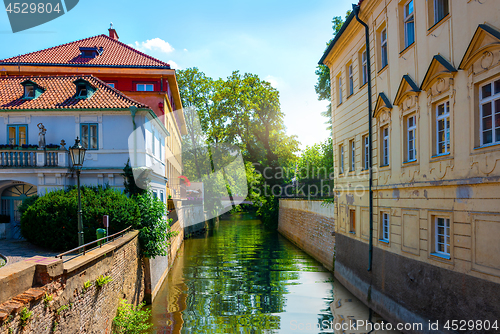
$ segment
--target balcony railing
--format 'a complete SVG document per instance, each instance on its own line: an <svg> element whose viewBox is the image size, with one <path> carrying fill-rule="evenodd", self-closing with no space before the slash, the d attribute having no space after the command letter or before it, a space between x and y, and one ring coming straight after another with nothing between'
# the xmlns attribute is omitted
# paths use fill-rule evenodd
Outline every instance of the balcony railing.
<svg viewBox="0 0 500 334"><path fill-rule="evenodd" d="M22 149L0 149L0 166L4 168L36 167L68 167L68 151L64 150L44 150Z"/></svg>

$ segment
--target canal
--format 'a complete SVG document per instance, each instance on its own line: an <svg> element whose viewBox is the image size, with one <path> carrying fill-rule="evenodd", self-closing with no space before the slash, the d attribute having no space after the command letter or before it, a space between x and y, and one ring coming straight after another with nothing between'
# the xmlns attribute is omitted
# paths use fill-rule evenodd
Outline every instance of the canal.
<svg viewBox="0 0 500 334"><path fill-rule="evenodd" d="M246 215L233 215L226 219L222 219L216 229L203 236L185 240L176 260L151 308L153 326L150 333L187 333L192 334L247 333L342 333L334 330L336 323L344 323L350 319L367 319L371 316L373 322L382 321L342 286L333 280L333 275L319 263L277 233L265 229L260 221ZM359 329L356 333L369 332ZM371 333L387 333L382 331L374 331Z"/></svg>

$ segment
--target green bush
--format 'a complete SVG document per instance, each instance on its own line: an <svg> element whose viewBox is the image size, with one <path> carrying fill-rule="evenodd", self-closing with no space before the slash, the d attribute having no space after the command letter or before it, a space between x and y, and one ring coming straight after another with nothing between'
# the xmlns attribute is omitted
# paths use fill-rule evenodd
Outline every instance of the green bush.
<svg viewBox="0 0 500 334"><path fill-rule="evenodd" d="M152 192L149 190L141 195L133 196L138 205L141 213L141 218L139 238L143 255L149 258L153 258L157 256L163 256L167 255L168 246L170 245L169 239L178 233L171 231L169 223L172 219L166 219L167 213L166 205L158 199L153 196Z"/></svg>
<svg viewBox="0 0 500 334"><path fill-rule="evenodd" d="M113 321L114 325L113 333L118 334L138 334L143 333L154 325L147 323L151 313L151 310L142 310L144 303L140 304L136 306L127 303L127 300L121 299L120 304L117 311L117 314Z"/></svg>
<svg viewBox="0 0 500 334"><path fill-rule="evenodd" d="M31 201L30 205L23 209L21 220L21 232L24 238L36 245L59 251L68 250L78 246L77 210L78 206L77 188L50 192ZM110 221L109 233L112 234L120 231L131 225L139 228L140 216L139 207L135 201L119 191L111 188L95 187L81 187L81 192L83 217L84 238L86 243L96 240L96 229L102 227L102 215L109 215Z"/></svg>

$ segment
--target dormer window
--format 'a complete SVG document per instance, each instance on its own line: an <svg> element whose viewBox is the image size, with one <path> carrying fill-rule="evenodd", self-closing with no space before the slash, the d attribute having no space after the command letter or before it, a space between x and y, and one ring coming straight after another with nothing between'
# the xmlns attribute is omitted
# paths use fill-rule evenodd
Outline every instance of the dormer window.
<svg viewBox="0 0 500 334"><path fill-rule="evenodd" d="M44 92L44 89L36 84L36 83L30 80L26 80L20 84L24 87L23 99L35 99L39 96Z"/></svg>
<svg viewBox="0 0 500 334"><path fill-rule="evenodd" d="M94 58L103 53L103 47L98 48L96 47L80 47L81 56L84 58Z"/></svg>
<svg viewBox="0 0 500 334"><path fill-rule="evenodd" d="M74 83L76 87L76 92L75 97L78 99L89 99L93 95L96 90L96 88L90 84L91 83L84 79L79 79L75 81L74 82Z"/></svg>

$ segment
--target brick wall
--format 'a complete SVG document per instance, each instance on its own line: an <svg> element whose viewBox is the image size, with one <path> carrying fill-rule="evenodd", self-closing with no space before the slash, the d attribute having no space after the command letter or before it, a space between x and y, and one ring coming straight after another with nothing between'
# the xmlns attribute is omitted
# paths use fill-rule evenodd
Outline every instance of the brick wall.
<svg viewBox="0 0 500 334"><path fill-rule="evenodd" d="M120 298L125 298L131 303L137 304L144 299L144 265L140 255L139 243L137 236L138 232L130 232L125 236L96 250L63 263L52 258L37 257L22 262L20 266L29 266L30 264L36 268L33 279L35 287L0 304L0 334L19 333L27 334L60 333L111 333L113 317L115 317ZM32 312L32 317L23 328L20 321L21 310L25 307ZM111 282L101 287L96 286L96 279L101 275L112 277ZM0 276L8 277L8 270L15 270L13 265L2 268ZM52 301L45 303L44 298L46 293L52 297ZM89 280L92 284L86 291L83 284Z"/></svg>
<svg viewBox="0 0 500 334"><path fill-rule="evenodd" d="M333 205L326 207L322 205L322 201L315 201L283 199L280 202L278 231L289 240L320 262L329 270L333 271L334 261L335 239L334 233L335 229L333 214Z"/></svg>

